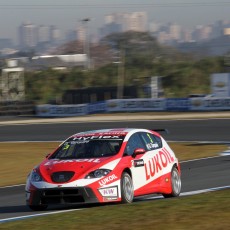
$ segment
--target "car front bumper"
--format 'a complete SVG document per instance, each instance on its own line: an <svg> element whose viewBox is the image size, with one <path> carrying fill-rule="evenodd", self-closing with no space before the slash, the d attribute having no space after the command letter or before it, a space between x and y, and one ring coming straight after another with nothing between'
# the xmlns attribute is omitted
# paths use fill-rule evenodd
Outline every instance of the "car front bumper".
<svg viewBox="0 0 230 230"><path fill-rule="evenodd" d="M99 201L91 188L87 187L66 188L59 188L55 187L57 188L36 189L30 190L31 191L26 191L26 201L27 205L38 205L45 204L43 205L56 204L72 204L95 203L99 202Z"/></svg>

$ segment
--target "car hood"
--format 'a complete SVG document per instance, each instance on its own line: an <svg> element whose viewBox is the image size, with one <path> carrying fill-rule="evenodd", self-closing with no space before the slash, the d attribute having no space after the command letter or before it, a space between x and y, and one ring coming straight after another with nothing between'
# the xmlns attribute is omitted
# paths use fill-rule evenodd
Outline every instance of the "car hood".
<svg viewBox="0 0 230 230"><path fill-rule="evenodd" d="M106 157L102 158L98 158L78 159L67 159L63 160L55 159L47 159L43 162L41 164L39 168L40 173L43 178L46 181L51 183L56 182L58 183L58 181L54 181L53 176L54 175L58 173L72 173L72 177L67 181L62 181L65 182L70 182L83 177L85 176L85 174L92 170L94 170L102 166L103 164L108 162L110 157Z"/></svg>

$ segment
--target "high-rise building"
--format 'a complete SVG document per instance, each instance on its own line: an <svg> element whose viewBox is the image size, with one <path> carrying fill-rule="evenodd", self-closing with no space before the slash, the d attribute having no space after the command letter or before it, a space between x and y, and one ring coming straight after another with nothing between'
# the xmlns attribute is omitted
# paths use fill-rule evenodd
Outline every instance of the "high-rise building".
<svg viewBox="0 0 230 230"><path fill-rule="evenodd" d="M178 41L182 40L181 39L181 27L179 25L175 24L170 24L169 29L170 38L173 40Z"/></svg>
<svg viewBox="0 0 230 230"><path fill-rule="evenodd" d="M85 42L86 38L86 28L82 25L80 25L77 29L77 37L78 41L83 42L81 43Z"/></svg>
<svg viewBox="0 0 230 230"><path fill-rule="evenodd" d="M50 39L51 43L55 44L60 42L61 38L61 33L59 29L55 26L51 25L53 26L50 26Z"/></svg>
<svg viewBox="0 0 230 230"><path fill-rule="evenodd" d="M48 42L50 41L50 28L51 27L42 25L38 27L38 41L39 43Z"/></svg>
<svg viewBox="0 0 230 230"><path fill-rule="evenodd" d="M27 23L23 23L19 28L19 46L22 48L31 48L37 45L38 35L37 30L37 26L28 22Z"/></svg>
<svg viewBox="0 0 230 230"><path fill-rule="evenodd" d="M213 31L211 26L204 26L201 31L201 39L203 40L207 40L211 38L211 35Z"/></svg>
<svg viewBox="0 0 230 230"><path fill-rule="evenodd" d="M147 31L147 13L145 12L135 12L131 13L116 13L108 15L105 16L105 25L102 31L104 31L105 35L107 35L110 33L121 32L132 31L143 32Z"/></svg>
<svg viewBox="0 0 230 230"><path fill-rule="evenodd" d="M134 12L130 14L129 13L127 20L128 24L127 28L128 26L127 30L135 31L140 32L146 32L147 30L147 13L145 12Z"/></svg>

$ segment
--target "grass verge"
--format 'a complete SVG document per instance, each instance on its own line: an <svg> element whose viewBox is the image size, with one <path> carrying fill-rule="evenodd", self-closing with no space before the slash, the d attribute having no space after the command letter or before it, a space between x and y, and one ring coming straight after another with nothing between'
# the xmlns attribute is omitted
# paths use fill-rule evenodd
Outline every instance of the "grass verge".
<svg viewBox="0 0 230 230"><path fill-rule="evenodd" d="M28 142L23 143L0 143L1 170L0 177L0 186L4 186L25 183L26 178L28 173L32 170L32 168L41 162L47 154L53 151L59 144L58 142ZM227 149L227 146L223 145L204 144L186 143L170 143L171 148L173 149L177 156L180 161L211 156L215 156L219 153Z"/></svg>
<svg viewBox="0 0 230 230"><path fill-rule="evenodd" d="M32 229L36 230L57 229L66 229L70 230L73 229L84 230L88 229L101 230L108 229L112 230L119 229L131 230L148 229L188 229L192 230L229 229L230 225L229 216L230 211L229 200L230 202L229 190L222 190L224 191L211 192L211 193L171 199L150 200L146 202L135 202L131 204L120 205L122 204L113 205L99 206L66 213L46 216L6 223L0 224L0 229Z"/></svg>

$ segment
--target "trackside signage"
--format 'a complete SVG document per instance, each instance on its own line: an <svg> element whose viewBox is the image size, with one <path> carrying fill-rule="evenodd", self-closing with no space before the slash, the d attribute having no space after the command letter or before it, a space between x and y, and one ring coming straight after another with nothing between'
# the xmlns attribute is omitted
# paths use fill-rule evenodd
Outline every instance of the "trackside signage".
<svg viewBox="0 0 230 230"><path fill-rule="evenodd" d="M90 102L87 106L87 113L89 114L102 113L106 112L107 108L106 107L106 102L104 101L101 102L91 103Z"/></svg>
<svg viewBox="0 0 230 230"><path fill-rule="evenodd" d="M40 105L36 107L36 112L37 116L50 117L56 117L61 116L59 117L66 116L75 116L86 115L87 113L87 106L86 104L82 104L80 105Z"/></svg>
<svg viewBox="0 0 230 230"><path fill-rule="evenodd" d="M166 101L166 111L188 111L190 108L190 104L191 106L189 98L169 98L165 99Z"/></svg>
<svg viewBox="0 0 230 230"><path fill-rule="evenodd" d="M36 106L36 115L42 117L57 117L78 116L96 113L126 112L130 112L157 111L224 111L230 111L230 97L201 97L197 98L159 98L153 99L149 98L143 99L120 99L108 100L104 102L86 104L72 105L51 105L47 104Z"/></svg>
<svg viewBox="0 0 230 230"><path fill-rule="evenodd" d="M211 84L212 94L216 97L229 97L230 95L230 73L216 73L211 75Z"/></svg>
<svg viewBox="0 0 230 230"><path fill-rule="evenodd" d="M165 110L165 100L162 98L153 99L149 98L145 98L147 99L132 99L114 100L108 100L106 101L107 105L107 111L109 112L113 112L132 111L161 111Z"/></svg>
<svg viewBox="0 0 230 230"><path fill-rule="evenodd" d="M230 110L230 97L226 97L228 98L191 98L191 110L193 111L197 110L198 111L217 111Z"/></svg>

